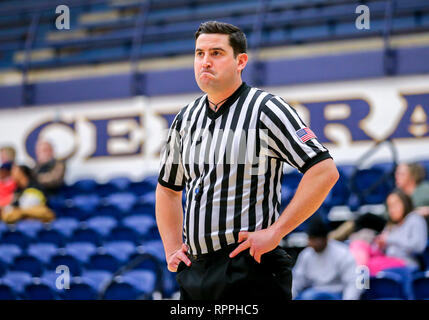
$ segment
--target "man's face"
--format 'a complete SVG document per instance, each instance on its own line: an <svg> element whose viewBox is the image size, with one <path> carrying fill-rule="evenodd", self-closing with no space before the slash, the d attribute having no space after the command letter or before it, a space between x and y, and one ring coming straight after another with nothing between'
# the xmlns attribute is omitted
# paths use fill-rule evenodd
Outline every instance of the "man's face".
<svg viewBox="0 0 429 320"><path fill-rule="evenodd" d="M195 78L197 83L201 90L205 92L216 91L221 91L226 89L231 85L237 82L237 80L240 76L240 72L245 66L247 62L247 55L244 53L234 56L233 48L229 45L229 36L225 34L201 34L196 41L194 65Z"/></svg>
<svg viewBox="0 0 429 320"><path fill-rule="evenodd" d="M320 237L310 236L308 239L308 246L314 249L315 252L320 253L324 251L327 245L327 238L325 237Z"/></svg>
<svg viewBox="0 0 429 320"><path fill-rule="evenodd" d="M395 183L397 188L404 189L411 181L412 183L412 178L408 167L406 164L401 164L397 166L395 173Z"/></svg>
<svg viewBox="0 0 429 320"><path fill-rule="evenodd" d="M53 157L53 150L51 145L50 144L50 143L42 141L42 142L37 143L36 148L36 153L37 161L40 163L44 163L50 161Z"/></svg>
<svg viewBox="0 0 429 320"><path fill-rule="evenodd" d="M386 201L387 202L388 212L390 217L393 222L397 223L401 221L403 219L405 210L404 205L398 195L394 194L390 194L392 195L389 195Z"/></svg>

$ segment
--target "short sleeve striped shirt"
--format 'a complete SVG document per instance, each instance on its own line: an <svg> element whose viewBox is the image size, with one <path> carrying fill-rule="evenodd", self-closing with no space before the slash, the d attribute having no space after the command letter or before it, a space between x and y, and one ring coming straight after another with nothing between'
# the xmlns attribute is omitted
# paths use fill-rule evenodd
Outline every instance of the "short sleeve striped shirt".
<svg viewBox="0 0 429 320"><path fill-rule="evenodd" d="M198 98L182 109L172 122L162 154L158 181L162 185L177 191L186 189L184 229L185 240L193 254L201 254L218 250L238 241L238 232L243 231L254 231L266 228L275 222L280 214L281 184L284 162L304 173L314 164L331 157L328 151L300 118L297 112L281 98L243 83L215 113L208 105L207 95Z"/></svg>

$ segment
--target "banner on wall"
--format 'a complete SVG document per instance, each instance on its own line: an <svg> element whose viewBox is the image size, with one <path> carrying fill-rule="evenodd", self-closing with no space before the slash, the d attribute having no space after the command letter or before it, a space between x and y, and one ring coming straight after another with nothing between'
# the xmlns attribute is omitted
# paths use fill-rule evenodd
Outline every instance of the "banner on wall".
<svg viewBox="0 0 429 320"><path fill-rule="evenodd" d="M149 174L157 174L160 154L169 127L178 111L201 94L197 93L187 95L155 97L139 97L123 100L57 105L0 110L0 146L13 145L17 150L17 162L31 164L35 158L34 145L40 135L53 143L58 157L67 159L66 181L70 183L81 178L93 177L102 183L115 176L127 176L137 181ZM321 141L330 150L337 164L352 164L378 141L391 138L397 148L400 161L413 161L429 158L429 75L376 79L296 86L268 88L263 88L282 97L291 105L295 107L304 120L312 129ZM388 149L381 148L374 156L373 161L390 161L392 156Z"/></svg>

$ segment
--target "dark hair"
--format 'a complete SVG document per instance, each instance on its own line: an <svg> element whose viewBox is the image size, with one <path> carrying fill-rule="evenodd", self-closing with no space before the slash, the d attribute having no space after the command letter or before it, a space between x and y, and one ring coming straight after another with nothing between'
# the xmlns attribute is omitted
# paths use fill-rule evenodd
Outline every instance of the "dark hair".
<svg viewBox="0 0 429 320"><path fill-rule="evenodd" d="M25 176L31 180L35 179L34 178L33 172L31 168L25 165L20 165L18 166L19 168Z"/></svg>
<svg viewBox="0 0 429 320"><path fill-rule="evenodd" d="M412 176L418 186L425 178L425 174L426 175L425 169L421 164L417 163L411 163L407 164L411 176Z"/></svg>
<svg viewBox="0 0 429 320"><path fill-rule="evenodd" d="M413 211L414 208L412 200L410 196L409 196L400 189L396 188L398 189L394 189L388 196L388 197L392 195L397 195L401 201L403 205L404 209L404 213L403 218L405 218L409 213Z"/></svg>
<svg viewBox="0 0 429 320"><path fill-rule="evenodd" d="M311 217L308 222L309 222L306 232L309 237L321 238L325 238L327 237L329 233L329 229L326 223L318 216L314 216L316 217Z"/></svg>
<svg viewBox="0 0 429 320"><path fill-rule="evenodd" d="M196 41L201 34L224 34L229 35L229 43L233 49L234 57L237 57L238 54L247 52L247 42L245 34L237 27L231 24L215 21L208 21L200 24L198 29L195 34L195 39Z"/></svg>

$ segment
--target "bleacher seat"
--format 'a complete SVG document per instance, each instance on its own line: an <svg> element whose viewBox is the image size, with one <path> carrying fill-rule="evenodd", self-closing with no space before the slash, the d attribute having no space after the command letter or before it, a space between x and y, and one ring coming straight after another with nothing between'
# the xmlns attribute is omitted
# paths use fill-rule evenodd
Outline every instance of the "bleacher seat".
<svg viewBox="0 0 429 320"><path fill-rule="evenodd" d="M92 243L97 246L101 245L102 243L102 236L97 232L85 226L81 226L81 227L75 230L72 235L69 239L69 243L74 242L88 242Z"/></svg>
<svg viewBox="0 0 429 320"><path fill-rule="evenodd" d="M10 270L6 272L6 273L2 278L2 282L7 285L11 287L17 294L21 294L23 291L25 286L30 283L32 282L32 276L28 272L22 271L12 271Z"/></svg>
<svg viewBox="0 0 429 320"><path fill-rule="evenodd" d="M0 221L0 239L2 234L2 233L7 230L8 230L8 228L6 224L4 222Z"/></svg>
<svg viewBox="0 0 429 320"><path fill-rule="evenodd" d="M88 262L91 255L95 254L97 250L97 246L94 243L90 242L71 242L66 244L64 248L66 253L72 256L84 264Z"/></svg>
<svg viewBox="0 0 429 320"><path fill-rule="evenodd" d="M75 256L70 255L65 252L59 252L59 253L53 256L50 261L48 265L48 269L54 271L56 271L59 266L65 266L68 268L71 277L76 276L80 276L82 272L82 266L81 262L74 257Z"/></svg>
<svg viewBox="0 0 429 320"><path fill-rule="evenodd" d="M33 241L35 243L50 243L54 244L58 247L62 247L66 244L66 239L65 235L56 230L50 229L52 230L41 229L36 236Z"/></svg>
<svg viewBox="0 0 429 320"><path fill-rule="evenodd" d="M124 262L128 261L131 255L136 252L136 248L134 243L129 241L114 241L110 242L106 242L102 245L106 253L110 254L116 258L120 261L124 263Z"/></svg>
<svg viewBox="0 0 429 320"><path fill-rule="evenodd" d="M137 245L141 244L141 238L139 234L136 231L129 227L119 225L111 230L110 234L104 239L107 241L128 241L132 242Z"/></svg>
<svg viewBox="0 0 429 320"><path fill-rule="evenodd" d="M139 202L143 205L153 205L155 204L156 196L154 191L152 192L148 192L140 196Z"/></svg>
<svg viewBox="0 0 429 320"><path fill-rule="evenodd" d="M61 278L59 277L64 274L64 269L60 269L56 270L56 269L49 270L49 268L47 268L40 277L39 277L44 284L46 284L51 287L51 289L59 293L64 289L58 289L65 285L66 278L65 277ZM62 285L61 286L61 287L57 287L58 284Z"/></svg>
<svg viewBox="0 0 429 320"><path fill-rule="evenodd" d="M15 258L16 257L22 254L23 250L18 245L14 244L0 244L0 260L3 262L7 265L11 264Z"/></svg>
<svg viewBox="0 0 429 320"><path fill-rule="evenodd" d="M156 223L155 218L147 215L132 215L127 217L126 217L122 220L122 224L134 230L141 236L143 236L150 231L151 227L156 226Z"/></svg>
<svg viewBox="0 0 429 320"><path fill-rule="evenodd" d="M164 267L163 262L160 261L157 257L152 254L148 253L137 252L137 253L131 255L130 257L130 261L134 261L134 268L135 270L139 270L150 271L156 274L160 274L162 273L161 269Z"/></svg>
<svg viewBox="0 0 429 320"><path fill-rule="evenodd" d="M59 191L58 194L53 195L48 198L48 200L47 205L58 215L57 213L62 211L63 209L67 207L66 201L66 197L65 193L61 193L61 191Z"/></svg>
<svg viewBox="0 0 429 320"><path fill-rule="evenodd" d="M24 300L58 300L59 298L58 294L48 285L45 283L38 281L34 281L34 282L27 285L26 285L22 295Z"/></svg>
<svg viewBox="0 0 429 320"><path fill-rule="evenodd" d="M109 286L104 293L103 298L103 299L108 300L137 300L140 296L140 295L138 291L135 287L128 283L120 282L115 281L110 285Z"/></svg>
<svg viewBox="0 0 429 320"><path fill-rule="evenodd" d="M337 206L346 205L350 195L350 191L348 185L348 179L344 172L340 169L338 170L340 175L339 179L332 189L327 197L324 202L324 204L328 205L330 207Z"/></svg>
<svg viewBox="0 0 429 320"><path fill-rule="evenodd" d="M414 299L419 300L429 300L429 271L417 273L413 276L412 283L412 287L414 298Z"/></svg>
<svg viewBox="0 0 429 320"><path fill-rule="evenodd" d="M65 300L96 300L98 296L98 294L96 290L89 284L85 282L80 278L76 279L74 279L71 281L69 289L65 290L63 290L61 297Z"/></svg>
<svg viewBox="0 0 429 320"><path fill-rule="evenodd" d="M18 300L19 296L14 292L13 288L8 285L4 284L0 282L0 300Z"/></svg>
<svg viewBox="0 0 429 320"><path fill-rule="evenodd" d="M149 192L154 192L155 190L155 188L150 183L143 181L139 181L141 182L132 182L129 187L129 191L132 192L137 195L141 195L145 194Z"/></svg>
<svg viewBox="0 0 429 320"><path fill-rule="evenodd" d="M24 249L27 247L31 240L26 234L18 230L7 230L2 234L1 243L4 244L15 244L19 246L20 248Z"/></svg>
<svg viewBox="0 0 429 320"><path fill-rule="evenodd" d="M6 272L8 267L6 263L4 261L0 260L0 277L4 275Z"/></svg>
<svg viewBox="0 0 429 320"><path fill-rule="evenodd" d="M61 217L54 220L51 224L51 228L54 230L58 231L63 234L66 238L70 237L73 233L79 226L79 221L77 218L71 217Z"/></svg>
<svg viewBox="0 0 429 320"><path fill-rule="evenodd" d="M43 273L44 269L44 264L39 260L35 257L25 254L24 255L18 256L14 259L13 263L10 267L10 270L15 271L19 271L26 272L30 274L34 277L40 276Z"/></svg>
<svg viewBox="0 0 429 320"><path fill-rule="evenodd" d="M91 270L85 269L82 273L81 277L85 282L89 284L98 292L104 288L109 282L112 278L112 272L106 271L108 270Z"/></svg>
<svg viewBox="0 0 429 320"><path fill-rule="evenodd" d="M129 283L136 287L139 292L145 294L149 295L155 291L156 287L156 273L148 270L132 270L127 272L122 275L122 281Z"/></svg>
<svg viewBox="0 0 429 320"><path fill-rule="evenodd" d="M376 276L370 277L370 289L364 291L363 296L363 300L388 299L398 299L405 300L408 298L404 289L404 284L402 279L400 275L391 273L385 273L381 270Z"/></svg>
<svg viewBox="0 0 429 320"><path fill-rule="evenodd" d="M43 263L45 264L49 262L52 256L56 254L58 248L55 244L51 243L33 243L35 244L30 244L27 249L27 254L37 258L39 260Z"/></svg>
<svg viewBox="0 0 429 320"><path fill-rule="evenodd" d="M154 217L155 215L155 202L150 202L145 199L140 202L140 201L134 206L132 210L132 214L139 215L146 215Z"/></svg>
<svg viewBox="0 0 429 320"><path fill-rule="evenodd" d="M75 208L88 214L94 211L99 207L100 203L100 196L96 194L78 194L71 199L73 204L73 208Z"/></svg>
<svg viewBox="0 0 429 320"><path fill-rule="evenodd" d="M41 221L31 219L19 221L15 224L16 228L16 230L20 231L26 235L30 238L34 238L36 236L37 232L43 228L43 224Z"/></svg>
<svg viewBox="0 0 429 320"><path fill-rule="evenodd" d="M86 266L86 269L91 270L103 270L108 271L112 273L115 273L120 268L121 264L119 260L112 255L107 253L97 253L93 255L92 255L89 260Z"/></svg>
<svg viewBox="0 0 429 320"><path fill-rule="evenodd" d="M155 276L153 273L146 271L138 271L134 270L127 273L121 276L117 276L111 284L109 285L104 293L104 299L109 300L126 300L151 299L151 295L155 287Z"/></svg>
<svg viewBox="0 0 429 320"><path fill-rule="evenodd" d="M137 199L136 195L130 192L119 192L121 193L116 193L108 195L106 199L107 204L113 205L115 207L119 210L123 212L129 212L133 206L134 206L137 201Z"/></svg>
<svg viewBox="0 0 429 320"><path fill-rule="evenodd" d="M112 185L116 193L117 192L127 192L132 182L128 177L114 177L116 178L111 178L108 182L108 184Z"/></svg>
<svg viewBox="0 0 429 320"><path fill-rule="evenodd" d="M351 188L351 192L355 193L359 198L361 204L383 204L388 194L393 187L392 181L388 182L388 181L383 182L375 186L376 182L386 176L384 170L377 168L371 168L367 169L360 169L355 173L354 178L352 176L350 183ZM369 188L374 186L370 192L369 193Z"/></svg>
<svg viewBox="0 0 429 320"><path fill-rule="evenodd" d="M118 225L118 223L116 219L110 216L94 216L96 217L89 218L86 222L89 228L97 232L102 236L107 236L112 229Z"/></svg>
<svg viewBox="0 0 429 320"><path fill-rule="evenodd" d="M164 248L163 244L161 240L152 240L144 243L140 246L138 248L139 252L142 253L147 253L152 255L158 259L160 261L165 261L165 255Z"/></svg>
<svg viewBox="0 0 429 320"><path fill-rule="evenodd" d="M121 220L124 215L125 217L126 213L123 212L119 210L118 210L116 206L109 204L104 203L97 209L96 214L100 216L109 216L114 218L117 220Z"/></svg>
<svg viewBox="0 0 429 320"><path fill-rule="evenodd" d="M78 180L71 185L70 187L75 190L76 193L92 193L96 192L98 184L95 179L88 178L86 179L82 179Z"/></svg>
<svg viewBox="0 0 429 320"><path fill-rule="evenodd" d="M414 276L419 270L417 267L404 266L406 267L398 267L385 269L384 268L383 273L387 274L391 273L399 275L402 281L404 294L407 299L411 300L413 299L412 280Z"/></svg>

